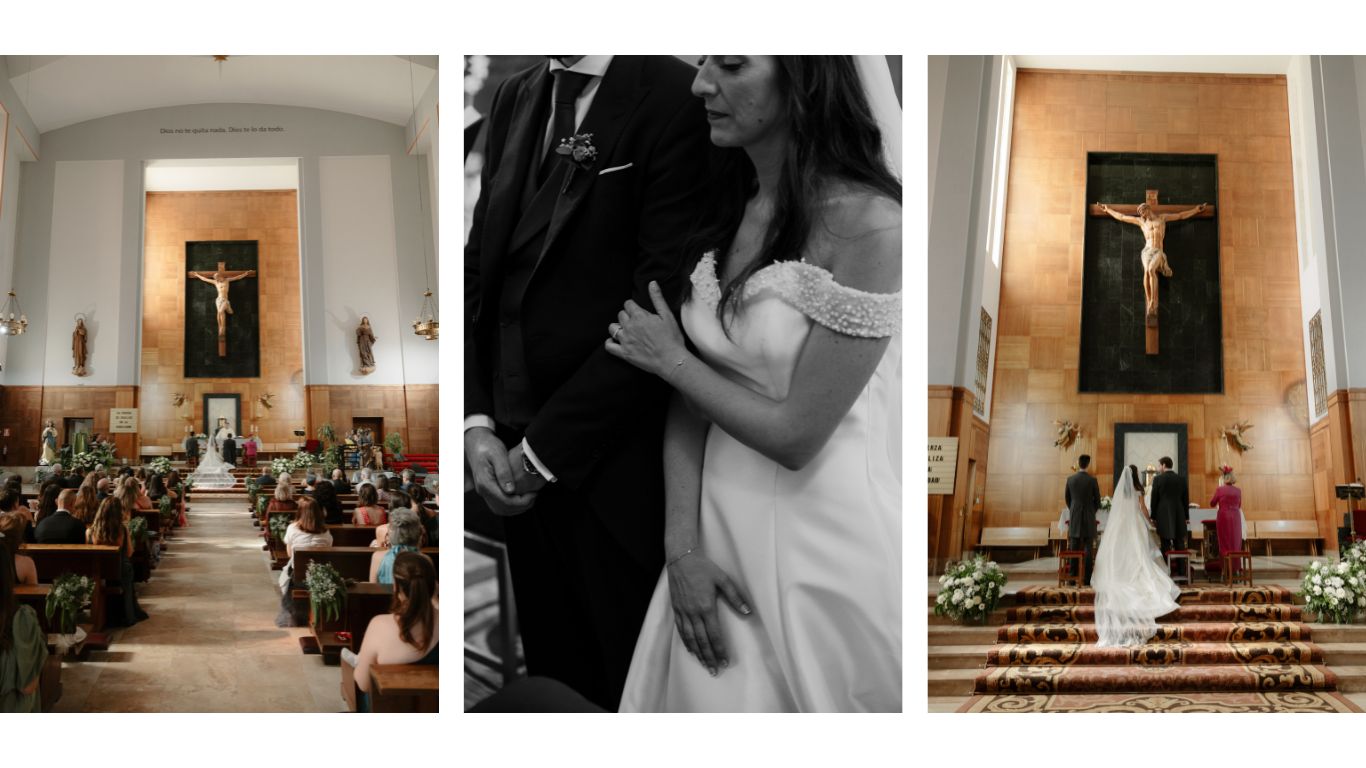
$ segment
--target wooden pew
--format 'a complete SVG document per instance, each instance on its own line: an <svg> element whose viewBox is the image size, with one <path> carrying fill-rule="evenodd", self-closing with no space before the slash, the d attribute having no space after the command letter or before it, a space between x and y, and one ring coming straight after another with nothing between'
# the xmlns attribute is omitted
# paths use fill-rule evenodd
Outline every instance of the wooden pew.
<svg viewBox="0 0 1366 768"><path fill-rule="evenodd" d="M371 712L424 712L435 713L439 711L439 665L372 665L370 672L370 692Z"/></svg>
<svg viewBox="0 0 1366 768"><path fill-rule="evenodd" d="M1319 533L1316 522L1312 520L1260 520L1247 522L1249 540L1265 540L1266 556L1272 557L1272 539L1293 540L1307 540L1310 545L1311 556L1317 556L1318 552Z"/></svg>
<svg viewBox="0 0 1366 768"><path fill-rule="evenodd" d="M370 561L374 553L379 550L368 547L300 547L294 552L295 564L293 578L293 586L302 589L308 566L314 560L327 562L333 565L343 578L352 579L359 582L368 581ZM427 554L439 568L439 547L427 547L420 549L422 553Z"/></svg>
<svg viewBox="0 0 1366 768"><path fill-rule="evenodd" d="M315 649L322 654L324 663L329 665L338 663L340 651L345 648L358 652L372 617L388 612L392 601L392 585L369 582L358 582L348 587L347 599L342 609L340 618L320 623L310 610L310 625L313 643L305 645L305 653ZM292 593L294 600L308 601L308 591L296 588ZM350 640L345 640L338 636L339 631L350 633Z"/></svg>
<svg viewBox="0 0 1366 768"><path fill-rule="evenodd" d="M1049 526L1037 526L1035 527L987 527L982 529L979 547L984 548L992 547L1033 549L1035 560L1041 548L1049 545Z"/></svg>
<svg viewBox="0 0 1366 768"><path fill-rule="evenodd" d="M117 583L120 577L120 551L118 547L105 545L25 544L20 551L34 560L40 582L50 584L59 576L68 572L89 577L93 584L91 603L92 625L91 639L86 643L97 648L102 644L107 645L107 637L103 636L106 617L106 604L109 594L121 594L120 588L106 586L106 579ZM103 637L96 638L97 633Z"/></svg>
<svg viewBox="0 0 1366 768"><path fill-rule="evenodd" d="M348 547L368 547L375 538L375 531L377 526L343 524L339 525L329 525L328 530L333 536L333 546Z"/></svg>

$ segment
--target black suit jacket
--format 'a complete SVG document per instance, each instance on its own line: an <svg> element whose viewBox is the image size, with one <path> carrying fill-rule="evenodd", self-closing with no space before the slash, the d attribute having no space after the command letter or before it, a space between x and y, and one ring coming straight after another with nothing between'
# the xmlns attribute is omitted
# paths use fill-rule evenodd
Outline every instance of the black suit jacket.
<svg viewBox="0 0 1366 768"><path fill-rule="evenodd" d="M689 91L694 69L669 56L614 56L578 133L591 133L599 155L591 170L575 170L565 191L556 198L541 253L519 306L524 355L536 412L524 435L539 458L567 488L582 490L607 525L626 541L646 541L662 553L661 441L667 389L659 379L609 355L604 348L608 328L627 298L651 308L647 283L658 280L666 297L679 294L683 242L694 223L710 146L703 106ZM489 114L482 186L465 252L465 413L494 414L493 346L497 343L501 281L506 259L527 237L527 226L518 227L529 164L539 160L545 113L553 81L546 63L510 77L497 91Z"/></svg>
<svg viewBox="0 0 1366 768"><path fill-rule="evenodd" d="M1100 500L1099 484L1095 477L1083 470L1070 476L1066 482L1065 491L1065 501L1070 511L1068 538L1090 540L1095 538L1097 534L1096 514L1099 508Z"/></svg>
<svg viewBox="0 0 1366 768"><path fill-rule="evenodd" d="M45 518L36 525L35 532L35 542L42 544L85 544L86 526L73 517L65 510L58 510Z"/></svg>
<svg viewBox="0 0 1366 768"><path fill-rule="evenodd" d="M1187 534L1189 517L1189 493L1186 479L1173 471L1163 471L1152 480L1151 507L1150 511L1160 537L1164 539L1174 539Z"/></svg>

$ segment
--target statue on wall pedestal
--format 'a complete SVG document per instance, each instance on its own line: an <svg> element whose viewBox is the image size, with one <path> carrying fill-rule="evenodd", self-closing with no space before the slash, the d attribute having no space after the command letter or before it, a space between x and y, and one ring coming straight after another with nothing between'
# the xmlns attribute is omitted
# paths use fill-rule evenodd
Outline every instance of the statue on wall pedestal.
<svg viewBox="0 0 1366 768"><path fill-rule="evenodd" d="M41 434L42 447L39 462L40 465L49 465L55 462L57 458L57 433L54 420L48 419Z"/></svg>
<svg viewBox="0 0 1366 768"><path fill-rule="evenodd" d="M87 356L87 330L85 326L83 317L78 316L72 338L72 349L74 365L72 371L74 375L82 377L88 375L86 368Z"/></svg>
<svg viewBox="0 0 1366 768"><path fill-rule="evenodd" d="M367 375L375 371L375 362L373 357L372 346L375 340L367 315L363 316L359 325L356 330L356 341L360 358L360 370L362 375Z"/></svg>

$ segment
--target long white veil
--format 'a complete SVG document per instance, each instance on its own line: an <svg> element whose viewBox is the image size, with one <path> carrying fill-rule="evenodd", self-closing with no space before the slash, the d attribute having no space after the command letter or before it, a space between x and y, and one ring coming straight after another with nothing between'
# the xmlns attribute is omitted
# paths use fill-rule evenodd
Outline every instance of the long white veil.
<svg viewBox="0 0 1366 768"><path fill-rule="evenodd" d="M899 178L903 178L902 167L902 108L897 98L886 55L855 55L854 59L865 94L882 135L885 152L892 171Z"/></svg>
<svg viewBox="0 0 1366 768"><path fill-rule="evenodd" d="M1096 623L1100 647L1141 645L1158 631L1156 619L1177 609L1180 590L1171 578L1140 507L1140 497L1130 469L1126 467L1117 483L1107 524L1096 559L1092 583L1096 593Z"/></svg>
<svg viewBox="0 0 1366 768"><path fill-rule="evenodd" d="M190 475L195 487L208 490L224 490L232 488L237 482L231 473L233 466L224 461L218 451L215 438L205 439L204 453L198 465Z"/></svg>

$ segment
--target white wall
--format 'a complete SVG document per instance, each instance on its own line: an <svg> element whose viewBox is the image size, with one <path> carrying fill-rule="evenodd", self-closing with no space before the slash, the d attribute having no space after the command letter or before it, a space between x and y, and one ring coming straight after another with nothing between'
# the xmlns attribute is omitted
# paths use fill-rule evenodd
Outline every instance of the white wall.
<svg viewBox="0 0 1366 768"><path fill-rule="evenodd" d="M12 87L4 57L0 55L0 130L4 131L0 138L0 199L0 303L13 286L16 256L22 162L36 159L33 152L39 151L39 136L23 104ZM7 355L11 338L7 336L0 336L0 385L7 382ZM28 308L20 295L21 308L27 313Z"/></svg>
<svg viewBox="0 0 1366 768"><path fill-rule="evenodd" d="M427 342L412 333L410 324L423 292L423 238L431 238L430 199L419 213L418 183L430 171L421 158L406 155L405 127L357 116L308 108L246 104L202 104L125 113L77 124L44 134L41 160L25 164L20 186L14 283L30 320L30 333L11 342L4 366L8 384L39 384L60 362L47 353L70 343L70 306L49 306L50 295L61 295L60 286L50 278L49 257L58 246L59 221L70 221L69 194L57 195L58 164L85 161L121 161L119 230L103 233L101 243L118 242L116 251L101 251L114 270L100 296L118 296L117 313L101 308L101 343L117 341L115 380L105 381L107 364L101 363L101 384L139 384L144 164L150 160L218 158L298 158L301 259L303 263L303 303L305 382L309 384L352 384L351 375L333 381L333 372L350 370L345 360L355 357L354 339L342 346L328 327L328 311L341 300L328 295L322 214L323 191L319 158L359 158L374 165L380 157L387 166L384 191L366 190L371 209L363 222L386 221L387 230L365 232L365 240L387 239L386 260L374 263L373 270L385 272L397 287L373 298L371 316L386 312L403 319L403 326L386 329L377 347L401 344L401 364L388 369L406 383L437 383L439 342ZM245 125L279 127L281 132L168 134L167 129ZM429 243L426 256L434 288L436 251ZM73 383L68 363L66 378L47 381L53 385ZM0 260L0 284L5 282L4 262ZM3 231L0 227L0 256L3 260ZM117 328L107 325L117 315Z"/></svg>
<svg viewBox="0 0 1366 768"><path fill-rule="evenodd" d="M93 385L110 386L118 384L120 335L124 330L118 291L110 289L119 285L122 232L124 160L58 162L56 166L48 270L47 310L44 324L33 328L34 341L46 338L46 352L42 381L53 386ZM71 335L78 312L86 318L89 376L79 377L72 373ZM15 371L16 379L28 378L29 371Z"/></svg>
<svg viewBox="0 0 1366 768"><path fill-rule="evenodd" d="M325 379L332 384L403 384L403 351L399 341L404 329L397 308L398 291L392 207L383 204L391 196L391 181L388 157L368 157L319 157L319 169L322 236L321 259L314 259L320 252L312 251L306 270L315 266L324 274L326 364ZM355 330L362 316L368 316L376 339L372 349L377 370L364 377L359 372L359 356L355 342ZM337 353L348 348L351 354Z"/></svg>

